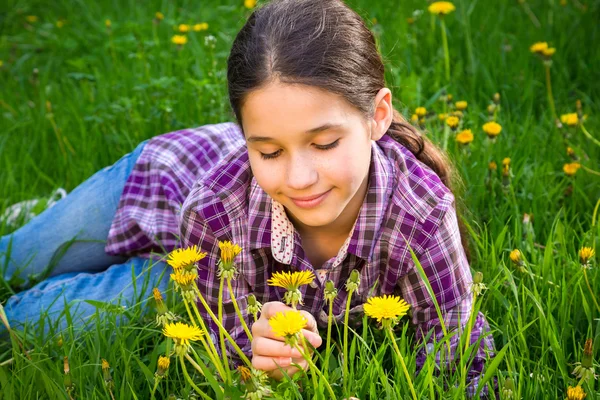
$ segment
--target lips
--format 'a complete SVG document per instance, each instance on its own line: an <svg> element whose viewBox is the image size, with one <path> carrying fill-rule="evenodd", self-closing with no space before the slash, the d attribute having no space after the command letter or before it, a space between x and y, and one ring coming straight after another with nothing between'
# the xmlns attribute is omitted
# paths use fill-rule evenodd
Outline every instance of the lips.
<svg viewBox="0 0 600 400"><path fill-rule="evenodd" d="M289 197L293 200L300 201L309 201L318 198L328 192L328 191L322 193L310 196L300 197Z"/></svg>

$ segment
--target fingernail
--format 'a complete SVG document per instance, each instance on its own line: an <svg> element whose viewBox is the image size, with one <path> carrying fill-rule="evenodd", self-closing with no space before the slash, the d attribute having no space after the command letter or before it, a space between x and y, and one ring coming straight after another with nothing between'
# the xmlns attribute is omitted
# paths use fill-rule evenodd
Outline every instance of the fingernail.
<svg viewBox="0 0 600 400"><path fill-rule="evenodd" d="M280 357L278 360L278 362L279 366L284 367L286 367L290 365L291 363L291 358L285 357Z"/></svg>

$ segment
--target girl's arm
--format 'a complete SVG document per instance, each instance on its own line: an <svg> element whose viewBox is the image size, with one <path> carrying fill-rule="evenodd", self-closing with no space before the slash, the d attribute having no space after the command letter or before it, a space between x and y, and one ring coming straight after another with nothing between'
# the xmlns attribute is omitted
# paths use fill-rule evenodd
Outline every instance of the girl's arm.
<svg viewBox="0 0 600 400"><path fill-rule="evenodd" d="M464 350L464 344L459 346L461 338L468 330L467 326L473 309L472 278L470 269L462 244L453 202L448 202L440 219L438 228L427 243L422 246L422 251L417 255L420 263L428 279L440 309L447 332L459 332L450 338L450 363L446 360L445 371L458 371L460 357ZM422 368L427 356L434 348L434 341L438 343L444 335L433 299L429 294L416 266L411 260L411 268L400 284L404 298L412 305L412 320L417 326L417 338L419 342L428 340L417 356L417 370ZM473 325L470 329L470 344L480 342L469 368L466 382L468 395L474 395L487 358L493 356L494 344L487 321L481 312L474 317ZM437 366L440 362L440 351L435 354ZM444 351L447 351L447 345L443 343Z"/></svg>

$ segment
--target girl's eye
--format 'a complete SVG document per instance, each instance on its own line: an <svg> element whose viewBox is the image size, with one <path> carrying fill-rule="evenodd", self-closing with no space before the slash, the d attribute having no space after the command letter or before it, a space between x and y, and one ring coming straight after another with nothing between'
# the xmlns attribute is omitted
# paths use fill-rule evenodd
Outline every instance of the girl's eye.
<svg viewBox="0 0 600 400"><path fill-rule="evenodd" d="M339 142L339 138L337 140L329 144L320 146L319 145L315 145L317 149L322 150L329 150L334 148L338 146ZM261 153L260 154L262 158L266 160L269 159L273 159L277 158L280 154L281 150L275 151L277 152L267 154Z"/></svg>

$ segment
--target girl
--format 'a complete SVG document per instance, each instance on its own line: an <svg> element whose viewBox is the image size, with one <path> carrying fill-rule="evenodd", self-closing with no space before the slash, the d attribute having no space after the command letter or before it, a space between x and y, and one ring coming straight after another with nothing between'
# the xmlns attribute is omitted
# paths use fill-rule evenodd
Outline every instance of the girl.
<svg viewBox="0 0 600 400"><path fill-rule="evenodd" d="M397 293L410 303L418 341L442 336L434 304L412 260L409 247L415 252L427 275L447 327L461 332L472 311L472 275L459 227L451 185L452 169L445 156L393 109L391 91L385 87L384 67L373 36L358 15L339 0L278 0L255 11L237 35L228 60L229 99L237 121L180 131L152 138L112 166L96 174L67 197L9 237L2 238L0 251L11 249L7 278L16 273L18 265L27 265L26 272L34 272L63 250L48 280L10 299L6 307L10 322L20 322L35 315L60 292L68 300L96 298L111 299L119 293L132 302L131 267L141 276L148 269L153 284L165 289L164 263L154 261L150 255L196 244L209 255L199 262L199 288L216 312L219 282L215 272L220 240L232 240L244 249L237 259L240 276L233 282L235 295L242 311L251 292L264 304L260 318L252 327L254 340L249 344L227 293L224 297L224 325L258 369L270 371L275 378L281 377L278 366L295 373L294 362L306 367L302 358L271 333L267 319L287 307L281 302L284 291L266 284L274 271L311 270L317 277L313 285L303 287L303 311L309 320L305 335L316 348L322 343L316 326L326 321L323 291L327 279L332 281L340 293L334 303L335 318L342 318L347 297L344 285L353 268L360 272L360 289L352 300L352 313L361 313L361 305L372 295ZM482 341L471 366L469 392L473 393L493 342L484 315L477 314L470 341ZM458 333L450 341L453 355L461 337ZM417 358L418 369L423 366L425 352ZM50 313L59 311L61 302L50 307ZM86 304L80 303L82 317L87 315ZM107 240L106 246L89 240Z"/></svg>

